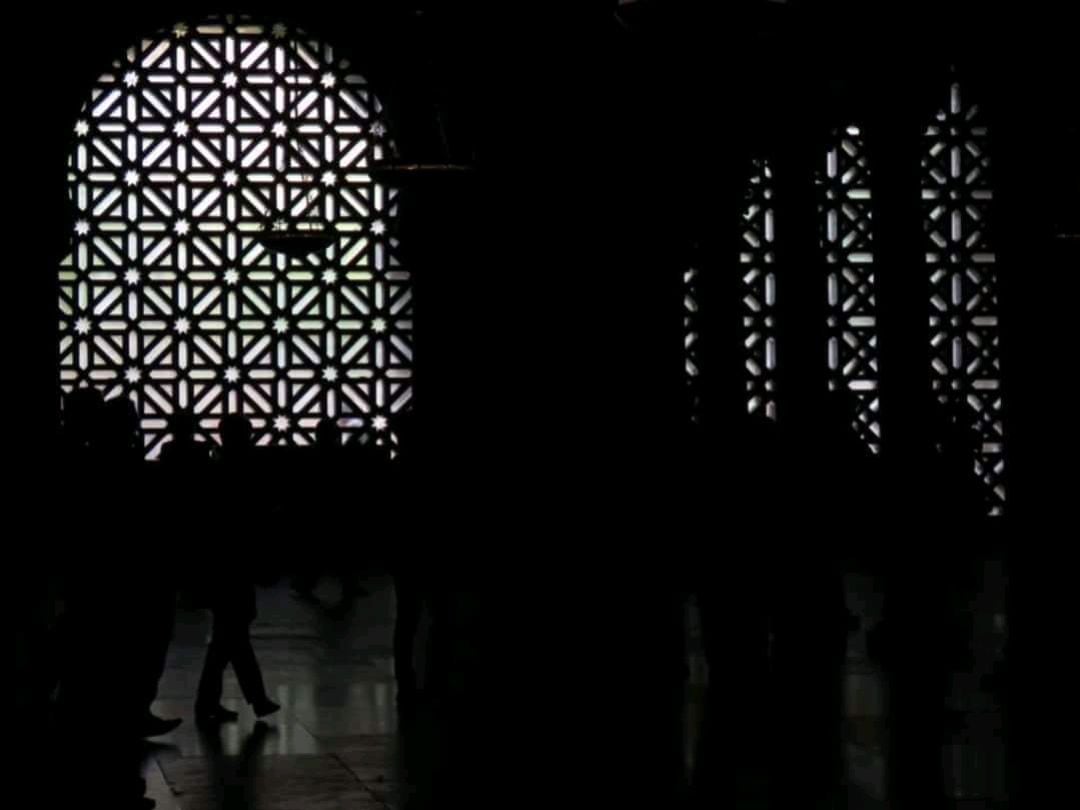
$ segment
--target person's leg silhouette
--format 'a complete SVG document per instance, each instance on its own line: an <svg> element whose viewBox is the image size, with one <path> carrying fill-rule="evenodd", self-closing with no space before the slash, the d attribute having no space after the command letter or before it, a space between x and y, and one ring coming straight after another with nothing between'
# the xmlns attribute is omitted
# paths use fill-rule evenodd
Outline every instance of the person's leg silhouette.
<svg viewBox="0 0 1080 810"><path fill-rule="evenodd" d="M173 632L176 595L176 588L171 583L157 580L150 586L138 591L134 620L136 625L135 638L131 664L136 680L136 691L133 698L140 707L140 736L150 737L168 733L181 724L180 718L164 719L152 714L152 705L157 696L159 682L164 671L169 647Z"/></svg>
<svg viewBox="0 0 1080 810"><path fill-rule="evenodd" d="M259 718L281 708L268 698L260 667L251 644L248 626L239 627L233 628L231 638L231 661L245 699Z"/></svg>
<svg viewBox="0 0 1080 810"><path fill-rule="evenodd" d="M214 612L213 632L198 689L196 704L196 716L202 722L217 722L236 719L236 713L221 707L224 671L228 663L232 664L244 696L257 716L262 717L281 708L267 696L260 668L250 641L249 629L246 617L238 614L231 606L221 605Z"/></svg>
<svg viewBox="0 0 1080 810"><path fill-rule="evenodd" d="M236 719L236 714L223 708L220 703L222 695L224 671L231 657L231 642L228 636L229 632L221 612L215 608L214 614L212 637L208 647L198 687L195 707L196 721L202 723L219 722Z"/></svg>
<svg viewBox="0 0 1080 810"><path fill-rule="evenodd" d="M414 647L421 616L423 602L420 585L415 577L400 572L394 576L396 611L393 642L395 674L397 682L399 699L407 699L413 696L418 686L414 664Z"/></svg>

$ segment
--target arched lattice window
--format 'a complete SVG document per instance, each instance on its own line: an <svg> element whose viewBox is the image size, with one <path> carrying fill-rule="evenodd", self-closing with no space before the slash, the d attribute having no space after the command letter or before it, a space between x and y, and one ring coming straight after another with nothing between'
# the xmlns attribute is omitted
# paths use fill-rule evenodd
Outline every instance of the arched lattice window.
<svg viewBox="0 0 1080 810"><path fill-rule="evenodd" d="M869 166L860 130L856 125L834 132L823 170L817 177L820 221L820 245L827 268L827 359L830 391L846 385L858 404L852 418L856 430L872 451L879 452L880 446L876 305L874 289L872 216Z"/></svg>
<svg viewBox="0 0 1080 810"><path fill-rule="evenodd" d="M774 214L772 172L766 160L755 160L749 180L743 216L742 243L738 261L743 272L743 323L747 378L747 406L750 414L762 409L769 418L776 418L776 340L775 317L776 290Z"/></svg>
<svg viewBox="0 0 1080 810"><path fill-rule="evenodd" d="M334 48L280 24L270 26L232 17L193 26L179 24L132 47L97 80L74 128L75 142L69 158L69 188L75 212L72 251L61 261L59 360L61 389L89 386L132 398L140 414L148 458L157 455L169 414L182 407L195 411L205 432L213 433L221 416L236 412L250 418L259 444L309 444L320 418L335 418L345 432L386 431L390 415L406 406L411 394L411 291L409 274L398 262L394 223L398 213L397 191L373 180L368 168L394 150L380 101Z"/></svg>
<svg viewBox="0 0 1080 810"><path fill-rule="evenodd" d="M948 103L926 130L922 166L922 194L926 240L926 261L931 274L930 327L932 389L943 404L967 405L980 440L974 462L975 472L988 488L991 514L1000 513L1005 503L1002 407L1000 370L996 260L989 224L993 197L988 149L988 131L977 106L963 100L959 83L950 86Z"/></svg>

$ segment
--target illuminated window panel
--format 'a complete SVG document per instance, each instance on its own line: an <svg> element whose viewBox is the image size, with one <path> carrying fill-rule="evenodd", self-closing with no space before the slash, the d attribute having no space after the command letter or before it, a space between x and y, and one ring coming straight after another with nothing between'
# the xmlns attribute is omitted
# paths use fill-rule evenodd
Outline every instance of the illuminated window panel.
<svg viewBox="0 0 1080 810"><path fill-rule="evenodd" d="M930 332L932 388L941 404L964 407L979 438L973 462L975 473L984 484L989 514L1002 514L1005 502L1001 374L999 341L997 265L991 223L994 192L991 181L988 130L978 106L963 98L960 85L954 82L949 89L947 102L924 132L924 152L922 160L922 198L925 234L925 259L930 275Z"/></svg>
<svg viewBox="0 0 1080 810"><path fill-rule="evenodd" d="M391 415L407 406L412 393L412 295L409 272L399 263L395 224L399 213L398 190L373 180L369 168L395 151L382 106L367 83L333 47L287 27L228 17L198 25L179 24L131 47L96 82L75 123L68 176L73 212L71 248L59 267L59 360L61 389L94 386L110 396L128 396L137 406L149 458L155 457L166 435L166 418L177 409L191 409L210 436L224 414L240 413L251 419L258 444L309 444L320 419L334 418L346 434L387 432Z"/></svg>
<svg viewBox="0 0 1080 810"><path fill-rule="evenodd" d="M772 171L766 161L755 159L749 180L742 216L742 226L739 259L743 285L742 311L746 376L747 408L750 413L762 412L769 418L776 419L776 326L775 321L776 291L774 213Z"/></svg>
<svg viewBox="0 0 1080 810"><path fill-rule="evenodd" d="M818 206L820 220L819 243L827 269L827 360L830 390L847 388L853 396L854 411L851 415L854 429L873 452L879 452L881 429L879 419L877 332L870 171L861 132L857 125L833 132L823 168L817 176Z"/></svg>

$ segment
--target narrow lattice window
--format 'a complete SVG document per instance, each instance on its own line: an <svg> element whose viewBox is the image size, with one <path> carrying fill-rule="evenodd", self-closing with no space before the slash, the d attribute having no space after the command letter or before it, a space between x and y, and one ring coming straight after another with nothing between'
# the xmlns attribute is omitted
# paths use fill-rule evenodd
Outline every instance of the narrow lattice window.
<svg viewBox="0 0 1080 810"><path fill-rule="evenodd" d="M930 273L930 331L932 388L941 404L964 405L979 438L974 464L975 472L987 487L990 514L1000 514L1004 505L1002 396L1000 370L996 260L990 226L993 196L988 149L988 131L977 105L964 101L960 85L950 86L948 103L925 131L922 182L927 263Z"/></svg>
<svg viewBox="0 0 1080 810"><path fill-rule="evenodd" d="M877 333L870 178L870 171L860 130L855 125L834 132L823 170L817 177L820 223L820 245L827 268L827 360L830 391L846 386L854 395L855 411L852 415L854 428L873 452L878 452L880 439L878 382Z"/></svg>
<svg viewBox="0 0 1080 810"><path fill-rule="evenodd" d="M332 47L280 24L270 26L232 17L191 26L179 24L134 46L97 80L74 128L75 143L69 158L69 188L75 212L73 242L59 270L59 365L62 390L95 385L108 396L128 396L138 408L149 458L155 456L165 435L167 415L183 407L195 411L203 431L213 434L222 415L236 412L250 418L259 444L309 443L319 419L334 418L345 432L387 431L390 415L406 406L412 392L411 291L409 274L399 264L395 231L398 191L375 181L368 169L394 149L381 105L366 82Z"/></svg>
<svg viewBox="0 0 1080 810"><path fill-rule="evenodd" d="M743 221L739 259L743 284L743 319L748 412L752 413L762 410L770 419L776 416L776 344L775 321L776 288L772 172L766 161L756 160L753 165L742 215Z"/></svg>
<svg viewBox="0 0 1080 810"><path fill-rule="evenodd" d="M684 369L691 417L695 422L699 421L701 404L699 391L700 369L700 322L700 293L699 288L700 272L695 266L684 271L683 280Z"/></svg>

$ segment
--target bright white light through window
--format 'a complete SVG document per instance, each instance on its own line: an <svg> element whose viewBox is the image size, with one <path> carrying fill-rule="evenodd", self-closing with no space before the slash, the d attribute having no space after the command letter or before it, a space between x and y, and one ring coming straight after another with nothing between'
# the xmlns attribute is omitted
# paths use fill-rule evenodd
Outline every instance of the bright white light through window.
<svg viewBox="0 0 1080 810"><path fill-rule="evenodd" d="M98 79L74 124L68 179L75 215L71 248L59 266L60 384L65 391L87 386L130 398L138 408L149 458L158 454L168 415L182 407L195 411L203 431L213 435L222 416L241 413L251 419L258 443L311 443L317 422L330 416L348 432L382 430L412 396L412 309L410 275L399 263L394 223L399 213L398 190L374 181L364 169L394 153L381 104L369 86L332 47L280 24L270 27L230 17L198 25L180 23L133 46ZM306 229L330 234L325 242L305 255L284 252L264 236L274 228L286 234Z"/></svg>

